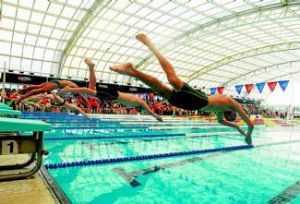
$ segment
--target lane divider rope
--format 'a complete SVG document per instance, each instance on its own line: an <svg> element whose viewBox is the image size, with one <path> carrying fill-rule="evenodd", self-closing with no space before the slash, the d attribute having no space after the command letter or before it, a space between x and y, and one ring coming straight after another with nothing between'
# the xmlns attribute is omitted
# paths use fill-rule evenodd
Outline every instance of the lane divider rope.
<svg viewBox="0 0 300 204"><path fill-rule="evenodd" d="M54 137L44 138L45 141L64 140L68 140L91 139L112 139L129 138L137 138L154 137L173 137L184 136L187 134L183 133L175 133L173 134L154 134L136 135L126 135L108 136L82 136L64 137Z"/></svg>
<svg viewBox="0 0 300 204"><path fill-rule="evenodd" d="M240 146L235 146L219 148L200 150L196 150L179 152L163 153L159 154L143 155L128 157L113 158L107 159L89 160L70 162L57 163L49 164L45 164L45 168L48 169L57 169L73 167L82 166L89 166L105 164L120 163L120 162L135 161L148 160L152 159L167 158L171 157L182 156L198 154L204 154L216 152L223 152L230 151L245 150L253 148L253 146L251 145L242 145Z"/></svg>

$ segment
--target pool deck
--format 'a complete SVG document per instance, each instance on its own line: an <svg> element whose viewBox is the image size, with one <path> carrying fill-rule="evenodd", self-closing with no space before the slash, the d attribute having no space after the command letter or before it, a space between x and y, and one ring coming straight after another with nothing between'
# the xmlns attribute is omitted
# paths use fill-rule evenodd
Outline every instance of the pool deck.
<svg viewBox="0 0 300 204"><path fill-rule="evenodd" d="M0 182L0 203L7 203L11 204L16 203L37 203L50 204L59 203L54 194L40 173L38 173L32 178L19 180ZM24 159L24 155L17 155L19 156L14 155L14 157L9 156L1 157L0 161L0 165L11 163L15 163L17 159L18 160ZM1 171L0 174L5 173L5 171Z"/></svg>

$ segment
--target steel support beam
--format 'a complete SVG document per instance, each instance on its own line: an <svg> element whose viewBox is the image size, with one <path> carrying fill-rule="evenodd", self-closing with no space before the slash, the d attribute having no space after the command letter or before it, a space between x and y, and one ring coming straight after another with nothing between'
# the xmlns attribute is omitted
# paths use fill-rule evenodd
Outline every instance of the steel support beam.
<svg viewBox="0 0 300 204"><path fill-rule="evenodd" d="M266 81L274 81L282 77L285 77L289 75L293 76L300 73L300 70L293 72L284 74L282 75L267 79Z"/></svg>
<svg viewBox="0 0 300 204"><path fill-rule="evenodd" d="M264 66L254 70L248 72L231 79L225 83L221 85L224 86L231 86L231 85L236 83L240 81L238 80L243 77L247 77L251 78L252 77L248 75L251 75L253 73L258 72L265 69L267 70L276 67L279 69L281 67L286 67L287 65L300 64L300 58L299 60L289 61L287 61L280 63L273 64L268 66ZM283 75L283 76L288 75L292 73L292 74L295 72L291 72ZM296 72L300 72L300 69L299 71ZM277 78L279 78L278 77L274 77ZM278 76L280 77L282 76Z"/></svg>
<svg viewBox="0 0 300 204"><path fill-rule="evenodd" d="M248 25L256 23L263 21L269 21L273 19L275 20L282 19L299 18L299 15L288 8L300 5L300 1L294 1L283 7L282 3L276 3L276 4L259 7L240 12L217 19L190 30L180 35L161 46L160 50L165 53L169 51L174 49L180 45L182 45L194 40L207 36L211 34L230 29L237 27ZM137 64L136 68L142 70L154 61L156 59L151 53ZM278 12L279 9L282 12ZM268 19L265 17L268 16Z"/></svg>
<svg viewBox="0 0 300 204"><path fill-rule="evenodd" d="M189 82L195 79L201 75L206 73L212 70L227 64L246 58L269 53L278 52L283 51L300 49L300 41L298 41L294 42L282 43L254 49L250 50L246 50L246 51L234 54L223 59L210 64L202 67L202 68L197 71L192 73L189 77L188 81L186 82Z"/></svg>
<svg viewBox="0 0 300 204"><path fill-rule="evenodd" d="M66 58L82 34L85 30L99 13L100 12L112 2L112 0L95 0L95 1L88 11L87 11L85 15L80 22L78 26L75 30L73 34L67 43L67 44L63 52L63 55L61 59L59 71L59 76L61 75L62 67L64 66L64 62Z"/></svg>

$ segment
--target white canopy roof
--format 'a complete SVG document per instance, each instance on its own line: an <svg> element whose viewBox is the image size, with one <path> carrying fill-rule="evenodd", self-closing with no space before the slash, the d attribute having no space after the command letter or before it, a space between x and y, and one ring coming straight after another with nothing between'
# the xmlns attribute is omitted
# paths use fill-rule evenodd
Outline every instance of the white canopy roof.
<svg viewBox="0 0 300 204"><path fill-rule="evenodd" d="M179 76L185 81L194 86L201 87L230 86L241 83L243 84L282 79L300 79L300 0L182 0L178 1L162 0L80 0L76 1L70 0L10 0L3 2L1 26L0 51L0 65L2 69L5 61L9 69L36 73L42 75L53 75L61 77L72 77L72 79L81 79L88 78L88 70L83 61L86 56L97 62L96 71L98 81L137 85L142 84L129 77L112 73L108 68L110 64L120 63L131 61L140 69L167 83L166 77L153 55L140 43L133 37L139 33L146 33L163 53L168 57L173 64Z"/></svg>

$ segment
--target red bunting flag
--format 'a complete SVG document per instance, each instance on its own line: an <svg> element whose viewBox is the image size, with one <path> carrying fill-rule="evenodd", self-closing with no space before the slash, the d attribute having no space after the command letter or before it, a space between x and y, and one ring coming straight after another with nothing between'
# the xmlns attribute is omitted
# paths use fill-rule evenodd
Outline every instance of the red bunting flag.
<svg viewBox="0 0 300 204"><path fill-rule="evenodd" d="M217 87L217 90L219 94L222 94L224 90L224 89L223 85L222 87Z"/></svg>
<svg viewBox="0 0 300 204"><path fill-rule="evenodd" d="M248 94L250 94L251 91L254 85L255 84L245 84L245 87Z"/></svg>
<svg viewBox="0 0 300 204"><path fill-rule="evenodd" d="M271 92L273 92L277 84L277 81L273 82L269 82L267 83Z"/></svg>

